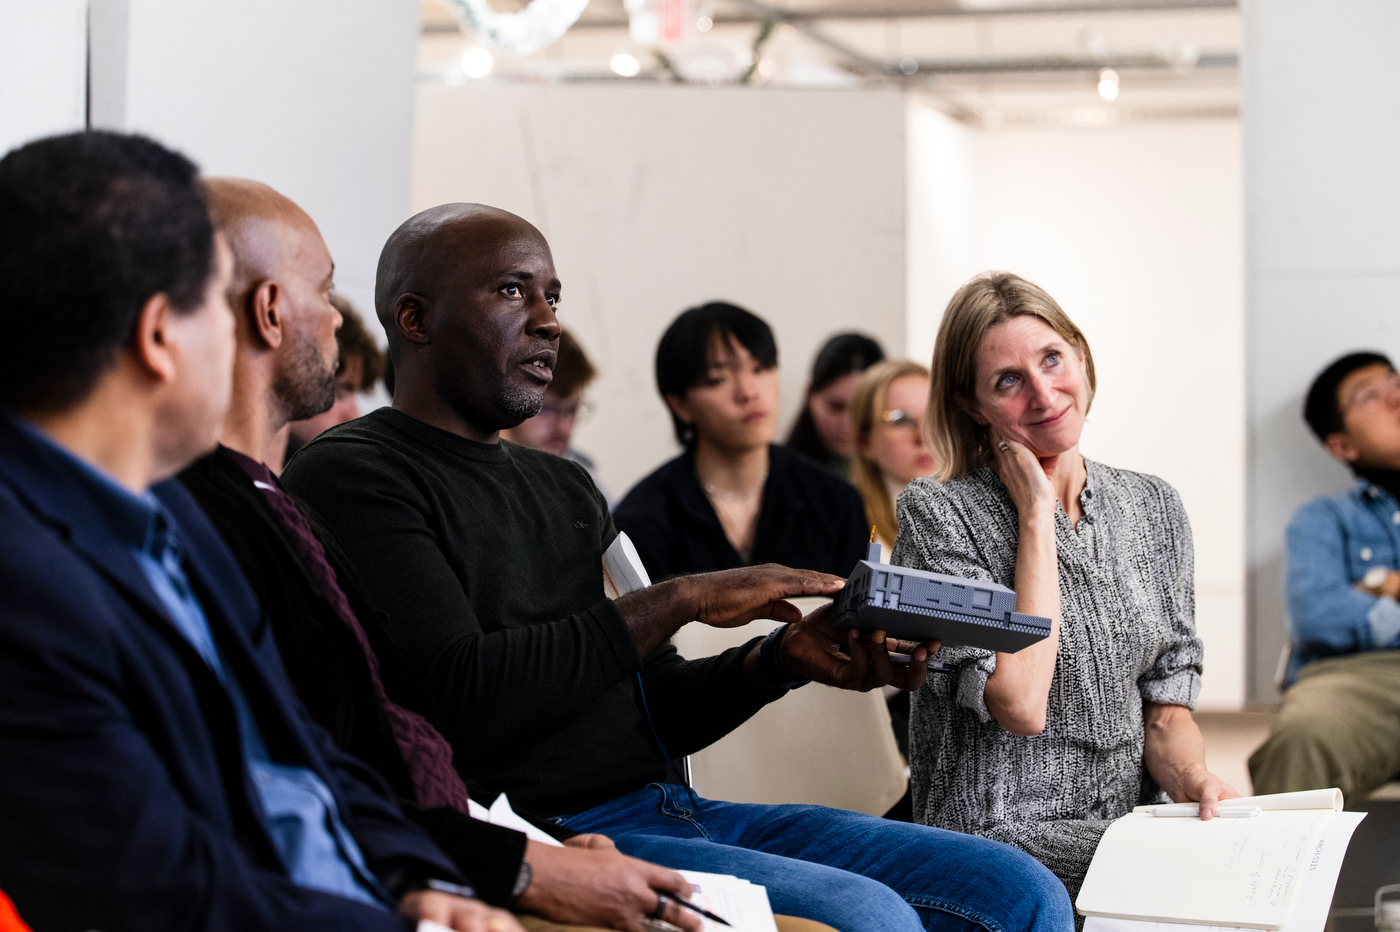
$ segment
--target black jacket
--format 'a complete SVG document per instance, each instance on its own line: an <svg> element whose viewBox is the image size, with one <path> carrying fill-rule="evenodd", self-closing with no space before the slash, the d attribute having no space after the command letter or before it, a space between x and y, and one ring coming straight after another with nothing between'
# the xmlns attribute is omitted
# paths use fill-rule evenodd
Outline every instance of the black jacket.
<svg viewBox="0 0 1400 932"><path fill-rule="evenodd" d="M774 563L847 577L867 552L869 532L862 500L854 488L814 461L785 447L772 445L751 564ZM618 530L628 533L654 581L675 575L741 567L746 564L726 538L721 524L699 482L690 451L665 464L637 484L615 508L614 519Z"/></svg>
<svg viewBox="0 0 1400 932"><path fill-rule="evenodd" d="M34 929L114 932L196 928L210 932L324 929L403 931L404 918L341 897L297 886L289 878L273 843L244 757L233 702L220 679L174 624L129 549L110 528L73 464L0 415L0 885ZM283 670L269 625L233 558L184 487L169 481L152 489L178 525L191 584L199 598L223 663L235 673L276 760L311 769L328 786L371 871L386 881L408 870L448 879L460 876L424 832L404 819L383 782L363 764L340 751L300 706Z"/></svg>
<svg viewBox="0 0 1400 932"><path fill-rule="evenodd" d="M268 615L291 681L314 719L329 731L338 746L376 768L391 784L405 813L421 825L454 860L483 900L507 907L525 850L525 835L481 821L445 807L419 807L407 767L373 689L369 667L360 643L316 585L265 499L227 449L222 446L181 473L180 481L191 491L234 554ZM384 614L375 609L353 564L332 532L307 505L297 501L321 543L343 592L375 651L387 694L393 701L434 721L434 709L403 655Z"/></svg>

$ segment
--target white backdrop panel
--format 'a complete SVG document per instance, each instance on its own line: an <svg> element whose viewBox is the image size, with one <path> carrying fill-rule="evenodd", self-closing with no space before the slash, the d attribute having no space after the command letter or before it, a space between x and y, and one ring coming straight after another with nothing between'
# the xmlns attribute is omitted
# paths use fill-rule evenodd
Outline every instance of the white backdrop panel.
<svg viewBox="0 0 1400 932"><path fill-rule="evenodd" d="M975 272L994 268L1016 272L1046 287L1086 333L1094 352L1100 388L1083 439L1084 454L1107 464L1161 475L1181 492L1192 524L1196 549L1197 626L1207 648L1202 706L1237 709L1245 702L1244 529L1243 208L1239 123L1230 120L1134 125L1092 130L1037 128L978 132L953 126L941 114L911 110L911 250L910 343L916 357L928 359L941 313L956 286Z"/></svg>
<svg viewBox="0 0 1400 932"><path fill-rule="evenodd" d="M1253 695L1264 701L1278 696L1272 682L1278 655L1288 636L1282 596L1283 529L1298 506L1315 495L1336 493L1349 482L1347 472L1330 461L1301 421L1302 396L1313 377L1333 358L1353 349L1370 348L1397 353L1400 301L1400 187L1394 181L1400 159L1400 84L1393 79L1394 63L1400 59L1400 6L1389 0L1272 0L1244 5L1246 54L1242 61L1248 236L1249 567L1252 623Z"/></svg>
<svg viewBox="0 0 1400 932"><path fill-rule="evenodd" d="M598 413L577 431L578 446L598 458L605 486L617 496L677 451L668 417L654 387L653 362L658 338L673 318L687 307L715 298L737 302L768 320L779 339L785 425L792 421L813 354L823 340L836 330L858 328L878 337L892 354L902 354L905 323L904 111L901 95L886 91L771 91L683 88L428 86L419 89L413 196L415 210L450 201L479 201L510 210L537 224L550 240L564 287L561 318L578 336L603 373L592 391Z"/></svg>

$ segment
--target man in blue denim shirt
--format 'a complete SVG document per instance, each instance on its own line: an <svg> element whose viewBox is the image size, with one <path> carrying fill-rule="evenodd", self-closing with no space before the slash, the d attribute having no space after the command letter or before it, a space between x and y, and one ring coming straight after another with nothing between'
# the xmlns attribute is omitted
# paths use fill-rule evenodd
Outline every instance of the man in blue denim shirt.
<svg viewBox="0 0 1400 932"><path fill-rule="evenodd" d="M1272 793L1338 786L1349 800L1361 798L1400 772L1400 549L1400 376L1389 359L1377 352L1352 353L1333 362L1313 382L1305 402L1304 419L1334 457L1351 468L1359 481L1350 491L1334 498L1319 497L1300 508L1287 529L1287 599L1292 622L1293 648L1286 675L1287 692L1271 737L1249 759L1255 792Z"/></svg>

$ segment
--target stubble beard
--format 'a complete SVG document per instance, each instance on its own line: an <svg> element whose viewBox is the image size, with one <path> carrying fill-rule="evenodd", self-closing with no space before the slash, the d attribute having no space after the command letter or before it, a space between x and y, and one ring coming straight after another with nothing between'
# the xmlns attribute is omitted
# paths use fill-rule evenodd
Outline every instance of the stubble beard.
<svg viewBox="0 0 1400 932"><path fill-rule="evenodd" d="M497 395L497 403L500 409L513 422L508 426L514 426L538 414L543 406L546 387L542 385L537 388L506 383L502 385Z"/></svg>
<svg viewBox="0 0 1400 932"><path fill-rule="evenodd" d="M337 359L327 365L313 339L301 339L295 346L286 366L280 369L274 377L273 394L281 403L288 421L302 420L327 412L335 404Z"/></svg>

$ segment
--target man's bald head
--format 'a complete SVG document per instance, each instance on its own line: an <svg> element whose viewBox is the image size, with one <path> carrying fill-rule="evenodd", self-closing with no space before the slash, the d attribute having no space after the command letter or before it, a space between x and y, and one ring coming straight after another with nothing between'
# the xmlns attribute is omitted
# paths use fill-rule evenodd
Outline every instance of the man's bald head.
<svg viewBox="0 0 1400 932"><path fill-rule="evenodd" d="M285 267L291 252L289 240L310 235L320 241L320 234L314 222L297 204L266 184L248 179L229 177L214 177L205 180L207 196L215 226L223 232L233 250L235 261L234 279L231 288L236 296L256 281L276 277Z"/></svg>
<svg viewBox="0 0 1400 932"><path fill-rule="evenodd" d="M377 270L375 300L377 314L389 337L391 346L395 343L393 321L395 301L405 293L428 295L441 294L445 284L444 279L468 257L503 236L521 236L534 239L548 249L546 241L537 228L519 216L497 208L475 203L450 203L427 209L408 219L391 235L382 250Z"/></svg>
<svg viewBox="0 0 1400 932"><path fill-rule="evenodd" d="M271 392L265 401L276 422L301 419L324 412L334 402L334 373L337 356L335 332L340 325L340 315L328 302L333 283L334 263L315 223L298 205L266 184L242 178L216 177L205 181L212 218L229 242L235 259L229 300L238 318L239 361L237 373L264 366L268 378L244 379L235 389Z"/></svg>
<svg viewBox="0 0 1400 932"><path fill-rule="evenodd" d="M392 234L381 253L376 284L376 311L386 331L395 375L395 407L426 421L484 442L493 442L498 431L537 414L552 372L560 328L554 312L560 289L548 243L534 226L514 214L482 204L446 204L415 214Z"/></svg>

